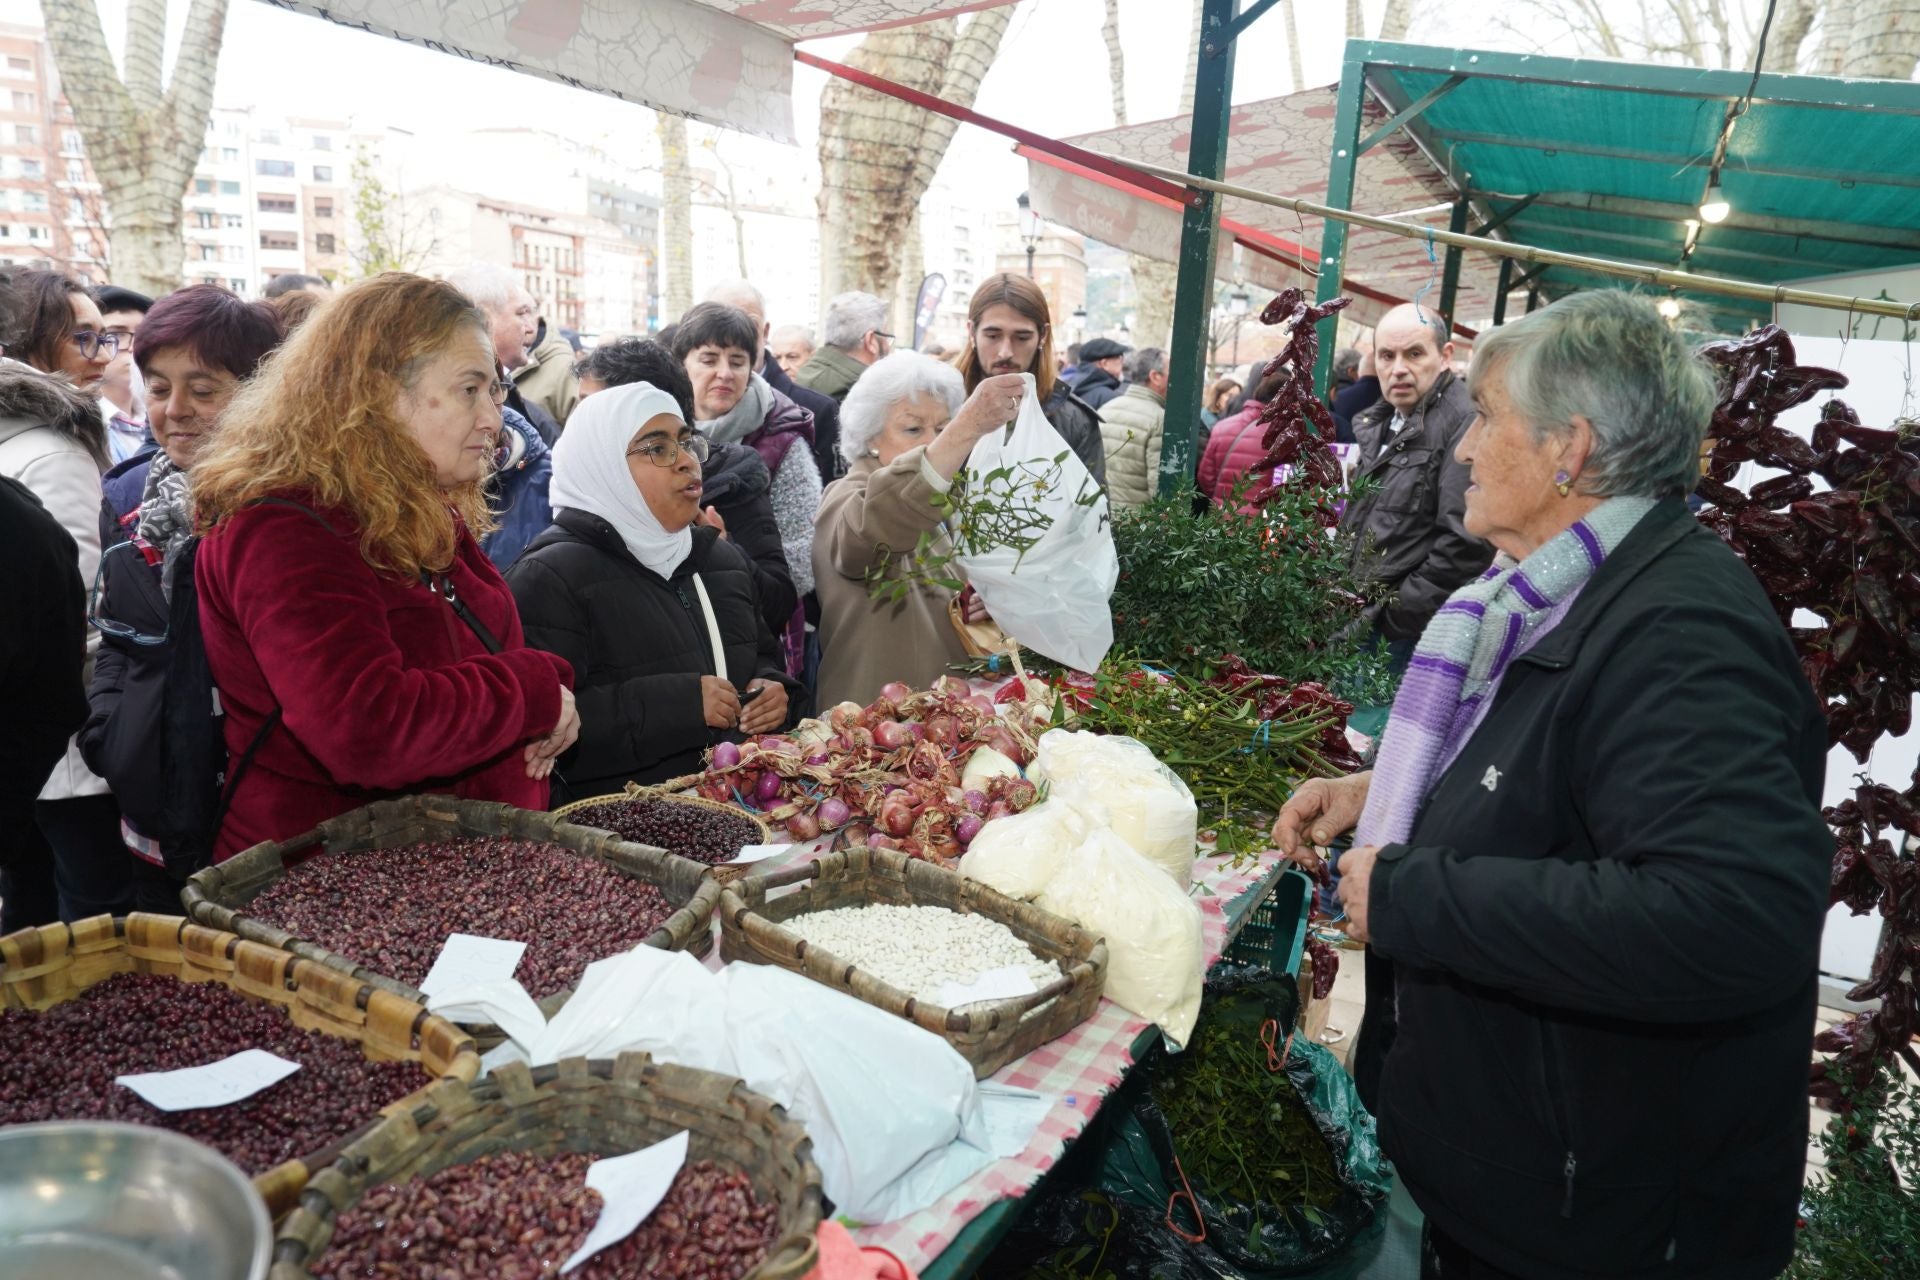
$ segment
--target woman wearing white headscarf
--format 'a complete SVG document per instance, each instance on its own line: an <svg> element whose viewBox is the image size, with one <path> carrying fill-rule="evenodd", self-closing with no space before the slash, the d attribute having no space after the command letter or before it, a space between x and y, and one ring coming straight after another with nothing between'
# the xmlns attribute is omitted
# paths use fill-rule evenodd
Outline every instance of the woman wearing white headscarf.
<svg viewBox="0 0 1920 1280"><path fill-rule="evenodd" d="M744 556L709 527L698 524L706 440L692 432L672 396L643 382L604 390L580 402L554 450L550 498L556 518L507 573L530 646L564 656L574 667L583 735L554 771L553 804L619 791L627 781L650 783L699 769L701 752L722 740L779 730L788 720L788 686L777 646L761 615L752 570Z"/></svg>

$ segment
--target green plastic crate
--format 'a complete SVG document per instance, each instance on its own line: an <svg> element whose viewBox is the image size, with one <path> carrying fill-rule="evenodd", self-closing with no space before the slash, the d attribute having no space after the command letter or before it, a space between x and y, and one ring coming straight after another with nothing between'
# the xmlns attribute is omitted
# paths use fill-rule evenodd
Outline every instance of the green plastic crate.
<svg viewBox="0 0 1920 1280"><path fill-rule="evenodd" d="M1238 964L1255 964L1289 976L1298 976L1313 895L1313 883L1303 872L1290 868L1281 874L1249 915L1245 924L1226 949L1223 959Z"/></svg>

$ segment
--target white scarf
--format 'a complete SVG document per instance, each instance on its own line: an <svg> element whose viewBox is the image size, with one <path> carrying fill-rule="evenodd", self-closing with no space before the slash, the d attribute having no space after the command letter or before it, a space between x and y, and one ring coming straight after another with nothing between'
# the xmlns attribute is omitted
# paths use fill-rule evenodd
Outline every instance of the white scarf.
<svg viewBox="0 0 1920 1280"><path fill-rule="evenodd" d="M583 511L602 518L618 532L627 548L643 566L668 579L690 553L692 537L690 526L671 533L664 528L637 487L628 466L626 452L635 437L649 420L663 414L681 422L680 411L672 396L644 382L607 388L579 402L553 449L549 496L552 507Z"/></svg>

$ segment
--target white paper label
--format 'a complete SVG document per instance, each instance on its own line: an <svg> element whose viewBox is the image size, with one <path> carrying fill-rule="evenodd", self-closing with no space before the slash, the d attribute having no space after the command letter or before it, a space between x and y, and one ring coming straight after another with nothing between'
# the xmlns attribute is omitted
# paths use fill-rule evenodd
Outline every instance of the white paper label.
<svg viewBox="0 0 1920 1280"><path fill-rule="evenodd" d="M654 1212L688 1158L688 1135L685 1130L654 1145L626 1155L598 1160L589 1167L585 1180L587 1187L600 1193L604 1204L591 1232L560 1270L564 1275L601 1250L626 1238Z"/></svg>
<svg viewBox="0 0 1920 1280"><path fill-rule="evenodd" d="M527 947L525 942L499 939L453 932L449 937L426 977L420 984L420 990L430 996L440 991L474 986L511 979Z"/></svg>
<svg viewBox="0 0 1920 1280"><path fill-rule="evenodd" d="M518 982L509 978L476 984L447 986L428 997L426 1008L455 1022L472 1024L491 1023L499 1027L510 1039L530 1046L546 1027L546 1019L538 1005Z"/></svg>
<svg viewBox="0 0 1920 1280"><path fill-rule="evenodd" d="M1038 990L1025 966L1016 964L980 972L971 983L947 983L942 986L938 998L941 1005L950 1010L972 1002L1012 998L1033 994Z"/></svg>
<svg viewBox="0 0 1920 1280"><path fill-rule="evenodd" d="M727 865L738 864L750 864L771 858L787 852L795 846L791 844L777 845L766 845L750 844L743 847L739 852Z"/></svg>
<svg viewBox="0 0 1920 1280"><path fill-rule="evenodd" d="M982 1112L994 1156L1004 1159L1017 1157L1025 1151L1039 1126L1058 1100L1058 1095L1043 1095L983 1081L977 1087Z"/></svg>
<svg viewBox="0 0 1920 1280"><path fill-rule="evenodd" d="M260 1049L250 1049L204 1065L170 1071L121 1075L114 1082L130 1089L154 1107L170 1112L230 1105L258 1093L301 1069L301 1065Z"/></svg>

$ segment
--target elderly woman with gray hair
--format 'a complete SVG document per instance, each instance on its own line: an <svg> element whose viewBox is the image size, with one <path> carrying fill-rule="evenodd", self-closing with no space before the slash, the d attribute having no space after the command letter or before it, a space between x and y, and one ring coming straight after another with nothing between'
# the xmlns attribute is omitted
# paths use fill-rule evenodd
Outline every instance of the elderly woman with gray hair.
<svg viewBox="0 0 1920 1280"><path fill-rule="evenodd" d="M1356 847L1336 864L1350 935L1368 942L1368 998L1354 1070L1388 1153L1427 1221L1422 1275L1447 1277L1761 1277L1777 1275L1792 1255L1807 1122L1806 1084L1832 839L1819 814L1827 745L1825 725L1784 629L1751 572L1686 510L1716 393L1710 376L1645 300L1603 290L1575 295L1479 340L1470 384L1478 415L1456 450L1472 472L1464 525L1501 552L1486 574L1451 595L1421 636L1371 772L1303 785L1278 817L1275 845L1304 862L1349 828Z"/></svg>
<svg viewBox="0 0 1920 1280"><path fill-rule="evenodd" d="M876 361L852 388L842 406L840 445L850 471L826 489L819 510L813 544L814 581L821 607L818 706L845 701L870 702L886 682L897 680L923 688L967 655L947 614L953 592L918 582L896 598L870 592L868 575L877 565L888 577L898 577L924 534L945 538L936 496L946 492L981 438L1015 418L1026 386L1020 374L985 378L968 397L958 371L921 353L903 350ZM969 621L986 620L977 596L965 592Z"/></svg>

